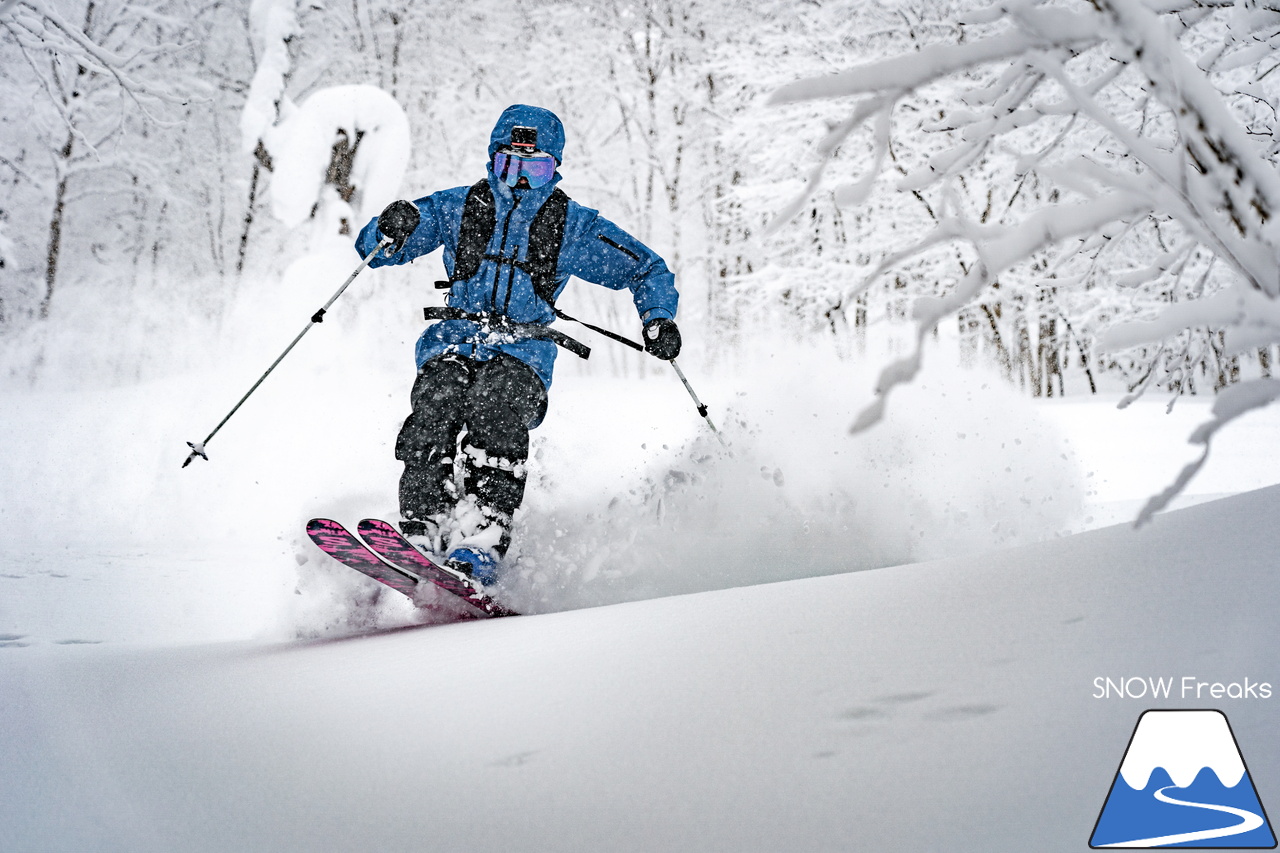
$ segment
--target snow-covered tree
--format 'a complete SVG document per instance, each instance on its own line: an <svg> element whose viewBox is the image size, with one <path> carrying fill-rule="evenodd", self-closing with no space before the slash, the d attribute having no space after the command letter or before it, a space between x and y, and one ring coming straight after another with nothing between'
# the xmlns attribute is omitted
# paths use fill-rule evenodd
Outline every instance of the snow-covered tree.
<svg viewBox="0 0 1280 853"><path fill-rule="evenodd" d="M613 0L596 7L591 38L600 46L592 66L598 70L564 68L590 93L588 99L568 102L566 119L579 134L571 173L574 185L586 184L605 213L662 253L680 280L686 315L701 314L698 295L705 289L704 259L707 255L707 231L703 209L714 179L711 149L715 138L709 107L713 85L707 62L710 46L735 17L731 7L702 0ZM628 329L635 317L629 306L600 292L582 296L595 303L595 316L614 327ZM647 361L622 351L609 354L630 369L653 369Z"/></svg>
<svg viewBox="0 0 1280 853"><path fill-rule="evenodd" d="M254 157L248 191L246 210L237 253L237 272L243 272L250 235L254 222L258 192L264 170L271 171L272 162L265 140L281 115L287 82L292 70L290 46L299 29L296 0L253 0L248 11L248 33L255 63L255 67L240 115L241 149Z"/></svg>
<svg viewBox="0 0 1280 853"><path fill-rule="evenodd" d="M17 257L3 295L11 310L46 317L60 280L68 222L77 208L103 215L103 206L133 194L133 187L152 178L147 161L135 156L130 144L140 122L154 126L167 124L201 92L165 73L170 58L178 51L185 28L166 0L102 1L54 4L40 0L9 0L0 4L0 51L11 89L6 98L21 110L5 110L6 148L0 159L14 177L17 197L24 208L47 210L42 242L34 229L24 233L14 252ZM127 241L101 233L89 248L102 259ZM32 287L31 274L42 267L43 287ZM118 230L127 230L131 224L111 219Z"/></svg>
<svg viewBox="0 0 1280 853"><path fill-rule="evenodd" d="M314 218L324 236L346 235L354 239L353 234L397 196L410 150L409 125L402 109L389 94L374 86L343 86L324 88L311 94L271 135L270 159L275 163L270 192L273 214L288 226L296 226Z"/></svg>

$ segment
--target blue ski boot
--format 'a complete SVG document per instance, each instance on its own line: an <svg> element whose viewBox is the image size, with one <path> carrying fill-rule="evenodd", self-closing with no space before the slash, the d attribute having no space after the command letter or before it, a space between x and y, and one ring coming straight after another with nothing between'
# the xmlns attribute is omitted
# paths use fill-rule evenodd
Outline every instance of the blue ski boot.
<svg viewBox="0 0 1280 853"><path fill-rule="evenodd" d="M446 562L447 566L466 575L484 586L491 586L496 583L499 577L499 565L497 560L488 550L474 546L463 546L455 549L449 553Z"/></svg>

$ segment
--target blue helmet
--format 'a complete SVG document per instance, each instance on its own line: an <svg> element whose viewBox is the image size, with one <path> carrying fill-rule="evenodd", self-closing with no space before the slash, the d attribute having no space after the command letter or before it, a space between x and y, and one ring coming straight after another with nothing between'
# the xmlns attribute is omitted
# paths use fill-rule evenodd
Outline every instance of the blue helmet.
<svg viewBox="0 0 1280 853"><path fill-rule="evenodd" d="M562 160L565 137L563 124L556 114L544 108L518 104L507 107L499 118L491 134L488 151L489 159L501 148L514 147L519 148L529 144L534 149L553 155L558 165Z"/></svg>

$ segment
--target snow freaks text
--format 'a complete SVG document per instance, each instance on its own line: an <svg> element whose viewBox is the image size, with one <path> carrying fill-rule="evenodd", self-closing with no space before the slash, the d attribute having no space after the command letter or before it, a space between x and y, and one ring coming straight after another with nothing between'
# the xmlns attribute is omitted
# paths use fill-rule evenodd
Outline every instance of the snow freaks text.
<svg viewBox="0 0 1280 853"><path fill-rule="evenodd" d="M1203 680L1193 676L1167 677L1134 676L1115 678L1099 676L1093 680L1093 699L1104 699L1271 699L1273 691L1271 683L1255 681L1247 677L1239 681L1224 682Z"/></svg>

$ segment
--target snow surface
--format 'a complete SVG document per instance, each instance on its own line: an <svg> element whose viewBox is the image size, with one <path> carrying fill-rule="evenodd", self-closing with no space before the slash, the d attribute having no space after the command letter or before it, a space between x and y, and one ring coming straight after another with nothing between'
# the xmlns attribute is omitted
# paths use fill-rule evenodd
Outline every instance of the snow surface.
<svg viewBox="0 0 1280 853"><path fill-rule="evenodd" d="M6 649L0 664L3 704L0 846L7 850L870 850L1083 850L1142 703L1093 700L1091 680L1102 673L1183 672L1218 678L1273 672L1274 573L1280 489L1273 488L1165 515L1139 533L1125 526L979 556L484 623L416 628L348 639L171 647L46 645ZM1275 789L1280 760L1273 704L1240 702L1228 709L1265 800Z"/></svg>
<svg viewBox="0 0 1280 853"><path fill-rule="evenodd" d="M1144 701L1095 700L1095 677L1164 676L1279 682L1273 648L1280 486L1163 514L1137 532L1126 522L1196 449L1184 443L1211 403L1185 399L1168 415L1159 401L1069 400L1037 404L936 359L874 431L849 436L858 370L801 354L734 373L688 360L684 368L736 446L736 457L718 457L675 377L622 380L561 371L531 465L533 484L520 530L521 566L503 593L534 616L472 624L418 625L425 618L316 552L299 534L309 514L348 520L392 512L397 466L389 453L411 374L369 373L381 351L355 358L342 347L400 334L379 317L339 311L276 375L188 470L183 439L199 438L280 342L264 340L218 370L111 388L11 393L0 427L0 504L6 529L0 562L0 851L451 850L1083 850ZM1225 427L1185 503L1280 482L1280 415L1261 409ZM1280 788L1275 700L1224 702L1264 803ZM342 389L347 405L335 406L324 389ZM1161 707L1204 707L1174 698Z"/></svg>

